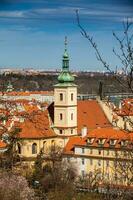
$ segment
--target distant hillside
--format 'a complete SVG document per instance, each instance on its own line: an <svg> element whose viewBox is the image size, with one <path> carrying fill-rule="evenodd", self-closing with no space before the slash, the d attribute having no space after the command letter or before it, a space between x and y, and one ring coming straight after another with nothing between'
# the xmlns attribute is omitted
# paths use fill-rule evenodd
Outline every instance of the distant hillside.
<svg viewBox="0 0 133 200"><path fill-rule="evenodd" d="M28 76L21 75L17 75L11 74L9 75L0 75L0 89L1 91L5 91L8 83L10 81L13 86L15 91L19 91L22 90L26 91L27 90L32 91L39 90L37 91L46 90L53 90L53 85L57 83L57 75L26 75ZM89 75L81 74L77 76L75 82L78 86L78 93L84 93L97 94L99 89L99 83L102 82L103 84L103 91L106 92L126 92L128 91L123 89L121 85L117 82L113 76L107 76L103 75L91 77Z"/></svg>

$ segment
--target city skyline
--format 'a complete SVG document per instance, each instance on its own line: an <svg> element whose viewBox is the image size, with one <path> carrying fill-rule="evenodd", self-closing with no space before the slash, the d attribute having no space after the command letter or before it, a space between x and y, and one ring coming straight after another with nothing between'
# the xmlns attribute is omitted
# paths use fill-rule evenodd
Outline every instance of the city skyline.
<svg viewBox="0 0 133 200"><path fill-rule="evenodd" d="M115 69L115 65L118 64L118 60L112 54L112 48L117 45L112 35L112 30L121 36L122 28L122 21L128 17L132 20L133 2L124 0L120 1L108 0L109 1L102 0L99 2L98 0L92 1L82 0L68 0L65 2L61 0L50 1L44 0L18 0L20 1L12 0L0 1L0 52L0 66L16 67L24 68L27 67L32 67L36 69L50 70L51 69L61 69L61 59L64 49L64 38L67 34L68 40L68 50L70 57L70 69L75 70L98 70L102 71L105 70L96 59L94 51L87 42L85 38L83 38L77 25L75 10L78 9L81 21L83 25L90 34L93 35L103 55Z"/></svg>

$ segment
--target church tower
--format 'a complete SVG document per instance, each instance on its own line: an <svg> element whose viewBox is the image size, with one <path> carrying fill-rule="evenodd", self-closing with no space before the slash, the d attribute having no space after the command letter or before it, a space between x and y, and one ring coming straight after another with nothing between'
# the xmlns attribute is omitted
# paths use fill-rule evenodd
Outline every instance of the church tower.
<svg viewBox="0 0 133 200"><path fill-rule="evenodd" d="M65 36L65 49L62 62L62 70L58 77L58 82L54 87L54 99L55 97L54 106L54 130L57 135L68 137L69 136L76 135L77 133L77 85L74 84L74 78L71 74L69 70L69 56L67 50L67 39Z"/></svg>

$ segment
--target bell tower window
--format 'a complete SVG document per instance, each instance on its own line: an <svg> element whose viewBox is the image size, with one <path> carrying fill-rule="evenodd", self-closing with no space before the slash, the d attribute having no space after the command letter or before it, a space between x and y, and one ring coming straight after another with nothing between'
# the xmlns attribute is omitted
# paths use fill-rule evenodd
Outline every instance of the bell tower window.
<svg viewBox="0 0 133 200"><path fill-rule="evenodd" d="M64 114L60 113L60 120L64 119L63 118L63 115Z"/></svg>
<svg viewBox="0 0 133 200"><path fill-rule="evenodd" d="M73 101L73 93L71 93L71 101Z"/></svg>
<svg viewBox="0 0 133 200"><path fill-rule="evenodd" d="M63 93L60 93L60 101L63 101Z"/></svg>
<svg viewBox="0 0 133 200"><path fill-rule="evenodd" d="M71 120L73 120L73 113L71 113Z"/></svg>

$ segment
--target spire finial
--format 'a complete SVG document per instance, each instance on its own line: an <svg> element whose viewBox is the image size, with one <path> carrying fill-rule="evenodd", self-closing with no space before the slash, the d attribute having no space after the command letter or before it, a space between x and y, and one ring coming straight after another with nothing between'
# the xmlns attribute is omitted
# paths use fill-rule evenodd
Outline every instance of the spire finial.
<svg viewBox="0 0 133 200"><path fill-rule="evenodd" d="M67 36L65 36L65 43L64 41L65 46L65 50L67 50Z"/></svg>

